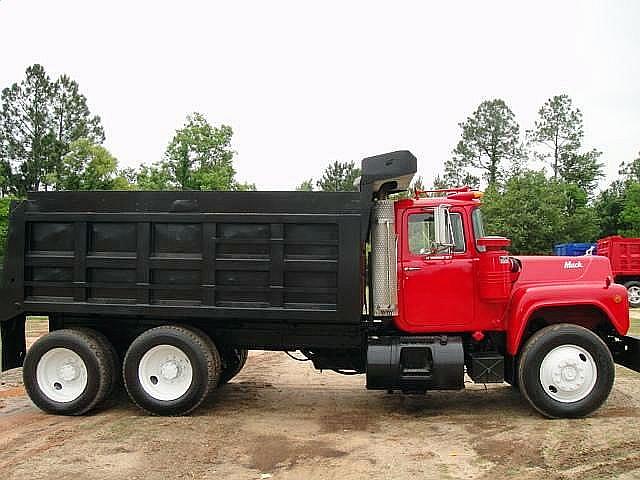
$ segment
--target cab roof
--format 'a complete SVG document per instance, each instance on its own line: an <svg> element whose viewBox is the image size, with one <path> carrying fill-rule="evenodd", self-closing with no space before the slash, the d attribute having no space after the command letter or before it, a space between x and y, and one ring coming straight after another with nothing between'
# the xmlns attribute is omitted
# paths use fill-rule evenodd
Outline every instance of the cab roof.
<svg viewBox="0 0 640 480"><path fill-rule="evenodd" d="M481 201L477 199L472 199L464 200L447 197L433 197L419 198L411 197L411 198L399 200L397 203L398 205L407 208L412 207L436 207L443 204L454 206L477 206L481 205Z"/></svg>

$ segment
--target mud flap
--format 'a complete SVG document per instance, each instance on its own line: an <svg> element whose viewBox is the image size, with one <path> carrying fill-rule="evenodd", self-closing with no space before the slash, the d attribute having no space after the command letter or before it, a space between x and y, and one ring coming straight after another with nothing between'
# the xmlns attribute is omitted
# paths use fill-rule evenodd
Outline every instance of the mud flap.
<svg viewBox="0 0 640 480"><path fill-rule="evenodd" d="M637 372L640 372L640 337L629 335L631 336L617 337L615 341L608 343L615 363L621 365Z"/></svg>
<svg viewBox="0 0 640 480"><path fill-rule="evenodd" d="M25 335L25 316L18 316L8 321L0 322L0 371L4 371L22 366L26 352Z"/></svg>

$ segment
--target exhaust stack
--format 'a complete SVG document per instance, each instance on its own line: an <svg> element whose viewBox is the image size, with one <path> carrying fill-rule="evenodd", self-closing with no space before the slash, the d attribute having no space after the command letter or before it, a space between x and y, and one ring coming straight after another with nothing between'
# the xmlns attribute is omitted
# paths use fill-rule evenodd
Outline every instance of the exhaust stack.
<svg viewBox="0 0 640 480"><path fill-rule="evenodd" d="M371 232L372 264L372 293L374 316L379 317L393 316L397 314L397 266L396 238L394 220L394 204L392 200L378 200L373 209Z"/></svg>

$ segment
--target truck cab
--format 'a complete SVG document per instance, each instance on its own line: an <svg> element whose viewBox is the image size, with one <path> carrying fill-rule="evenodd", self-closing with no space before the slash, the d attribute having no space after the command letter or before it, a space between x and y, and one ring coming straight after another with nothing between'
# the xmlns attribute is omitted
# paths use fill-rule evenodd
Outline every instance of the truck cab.
<svg viewBox="0 0 640 480"><path fill-rule="evenodd" d="M518 386L536 409L547 416L580 416L606 399L614 373L614 361L638 371L638 339L626 335L629 326L628 301L625 289L612 281L611 267L606 258L594 256L580 257L513 256L508 251L510 242L507 238L487 235L482 214L482 193L466 187L426 192L394 201L394 222L396 239L397 307L384 329L369 337L367 388L419 392L432 389L463 388L463 371L476 382L507 382ZM384 276L372 275L374 297L377 290L374 283L384 281ZM379 242L372 238L373 256Z"/></svg>
<svg viewBox="0 0 640 480"><path fill-rule="evenodd" d="M517 327L517 323L528 321L519 317L509 319L510 310L517 309L516 301L521 302L543 287L546 297L536 308L547 308L569 304L590 305L609 321L616 331L626 333L628 326L628 306L624 290L611 283L611 270L606 259L598 257L512 256L507 252L510 242L507 238L486 235L482 212L481 193L467 188L458 188L453 190L434 192L445 196L423 198L424 193L418 192L415 198L395 202L396 232L398 236L398 272L399 308L395 323L400 330L413 333L425 333L443 331L469 332L480 331L503 331ZM439 215L445 223L444 239L438 237L436 225ZM511 352L515 353L519 345L511 345Z"/></svg>

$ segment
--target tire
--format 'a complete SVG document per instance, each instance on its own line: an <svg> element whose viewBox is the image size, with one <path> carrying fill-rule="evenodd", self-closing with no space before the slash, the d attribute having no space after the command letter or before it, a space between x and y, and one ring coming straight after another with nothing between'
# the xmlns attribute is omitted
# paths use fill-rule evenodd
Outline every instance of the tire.
<svg viewBox="0 0 640 480"><path fill-rule="evenodd" d="M611 353L601 338L591 331L579 326L568 324L560 324L547 327L535 333L523 347L518 367L518 382L522 393L527 400L538 412L549 418L573 418L586 416L600 407L607 399L614 382L615 370Z"/></svg>
<svg viewBox="0 0 640 480"><path fill-rule="evenodd" d="M30 398L39 408L48 413L64 415L81 415L91 410L106 397L115 373L110 352L97 337L83 330L63 329L48 333L36 341L28 351L23 365L23 377L25 388Z"/></svg>
<svg viewBox="0 0 640 480"><path fill-rule="evenodd" d="M160 326L146 331L137 337L132 343L126 353L123 364L123 375L125 387L132 401L141 408L152 414L174 416L185 415L197 408L213 389L217 386L221 371L221 363L219 354L214 344L208 336L195 328L179 326Z"/></svg>
<svg viewBox="0 0 640 480"><path fill-rule="evenodd" d="M228 383L232 379L241 371L247 361L248 353L248 349L230 349L226 350L223 350L221 355L223 367L219 383L220 385Z"/></svg>
<svg viewBox="0 0 640 480"><path fill-rule="evenodd" d="M630 281L623 284L627 290L629 298L629 305L633 308L640 308L640 281Z"/></svg>
<svg viewBox="0 0 640 480"><path fill-rule="evenodd" d="M97 405L102 403L110 398L116 390L119 385L121 379L120 370L121 372L120 358L114 346L104 334L94 329L82 327L75 329L93 337L97 342L101 344L102 348L108 353L108 359L111 363L111 371L113 372L108 379L108 385L103 398L98 400Z"/></svg>

